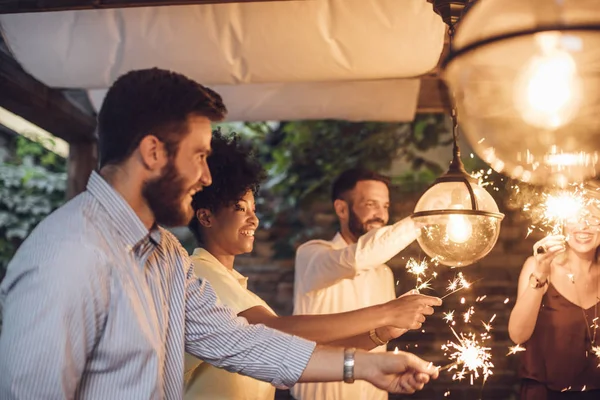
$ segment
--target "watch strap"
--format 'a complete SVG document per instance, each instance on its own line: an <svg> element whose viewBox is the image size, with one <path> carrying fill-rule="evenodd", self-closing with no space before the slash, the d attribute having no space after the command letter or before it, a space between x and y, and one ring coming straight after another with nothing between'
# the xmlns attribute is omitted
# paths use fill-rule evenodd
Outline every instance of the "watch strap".
<svg viewBox="0 0 600 400"><path fill-rule="evenodd" d="M354 376L355 356L356 348L345 348L344 351L344 355L343 378L344 383L353 383L355 379L354 380Z"/></svg>

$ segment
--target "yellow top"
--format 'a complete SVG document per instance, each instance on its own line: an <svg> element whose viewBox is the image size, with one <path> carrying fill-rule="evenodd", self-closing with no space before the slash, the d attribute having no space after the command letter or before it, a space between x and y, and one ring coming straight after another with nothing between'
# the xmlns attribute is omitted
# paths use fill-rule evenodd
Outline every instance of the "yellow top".
<svg viewBox="0 0 600 400"><path fill-rule="evenodd" d="M185 380L186 384L184 400L274 400L275 388L269 383L260 381L249 377L219 369L188 354L185 354ZM275 314L271 308L259 297L247 289L247 278L234 270L229 270L207 251L201 248L196 248L191 257L194 264L194 271L197 276L208 280L222 303L230 307L236 314L256 306L262 306Z"/></svg>

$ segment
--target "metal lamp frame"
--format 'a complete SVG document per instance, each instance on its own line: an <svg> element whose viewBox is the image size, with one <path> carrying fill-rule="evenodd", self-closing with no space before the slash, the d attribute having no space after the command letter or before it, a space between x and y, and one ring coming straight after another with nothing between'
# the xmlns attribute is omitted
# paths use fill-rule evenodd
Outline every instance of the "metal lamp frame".
<svg viewBox="0 0 600 400"><path fill-rule="evenodd" d="M425 193L434 186L441 183L456 182L462 182L469 193L471 209L460 210L448 209L431 210L416 212L411 215L411 218L446 215L471 215L503 219L504 215L501 213L490 212L479 209L476 197L471 184L478 184L476 179L466 172L465 168L460 156L460 150L458 144L458 121L456 108L449 104L452 119L453 147L453 157L449 169L446 173L435 180ZM469 0L433 0L434 11L440 15L449 28L450 45L451 51L455 24L459 22L460 17L468 8L473 2L469 3ZM468 49L469 52L474 49Z"/></svg>
<svg viewBox="0 0 600 400"><path fill-rule="evenodd" d="M555 24L553 25L541 25L530 29L512 32L494 36L474 42L457 50L451 46L448 56L442 61L440 66L442 70L445 70L451 62L464 55L472 52L482 47L495 43L515 38L533 35L537 33L553 31L563 31L600 32L600 24L591 24L569 25Z"/></svg>

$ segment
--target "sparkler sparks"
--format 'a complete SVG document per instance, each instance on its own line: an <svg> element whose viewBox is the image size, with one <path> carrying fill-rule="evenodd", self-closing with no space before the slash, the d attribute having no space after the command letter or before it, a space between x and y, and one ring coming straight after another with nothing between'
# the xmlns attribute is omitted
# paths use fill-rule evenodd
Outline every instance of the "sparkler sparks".
<svg viewBox="0 0 600 400"><path fill-rule="evenodd" d="M581 190L577 190L577 185L573 191L563 191L556 194L544 194L545 200L542 204L543 214L543 219L546 225L552 228L552 234L558 234L562 233L562 227L567 221L579 218L582 214L587 202Z"/></svg>
<svg viewBox="0 0 600 400"><path fill-rule="evenodd" d="M454 310L447 312L444 313L444 315L443 319L447 322L449 323L454 321Z"/></svg>
<svg viewBox="0 0 600 400"><path fill-rule="evenodd" d="M414 258L410 258L407 262L406 267L407 272L415 276L416 278L416 283L415 290L420 291L426 289L431 289L430 281L437 276L437 273L433 272L433 277L425 281L426 272L428 268L428 264L425 259L418 262Z"/></svg>
<svg viewBox="0 0 600 400"><path fill-rule="evenodd" d="M455 278L451 281L449 281L449 285L448 285L447 289L449 292L440 299L443 299L454 293L466 288L469 288L471 285L471 283L467 281L462 272L459 272Z"/></svg>
<svg viewBox="0 0 600 400"><path fill-rule="evenodd" d="M565 223L574 220L578 220L586 215L586 208L592 200L587 196L582 184L572 184L568 188L560 190L550 190L543 192L538 192L532 189L522 188L515 184L511 187L513 190L513 201L517 207L527 213L532 222L528 229L526 238L537 229L546 234L562 234Z"/></svg>
<svg viewBox="0 0 600 400"><path fill-rule="evenodd" d="M595 356L600 360L600 350L600 345L596 346L592 346L592 351ZM600 361L597 367L600 368Z"/></svg>
<svg viewBox="0 0 600 400"><path fill-rule="evenodd" d="M477 339L476 334L472 333L462 334L464 333L457 334L455 330L451 327L452 332L457 339L457 342L448 341L448 343L442 346L442 350L448 352L453 351L448 355L450 361L454 360L454 365L447 369L451 370L456 369L452 377L453 380L463 380L467 374L470 375L471 384L481 375L485 382L492 373L493 366L491 359L490 347L484 347ZM490 336L482 336L482 342Z"/></svg>
<svg viewBox="0 0 600 400"><path fill-rule="evenodd" d="M526 348L521 346L522 345L518 344L517 345L509 347L509 351L507 354L507 356L516 354L519 352L526 351Z"/></svg>
<svg viewBox="0 0 600 400"><path fill-rule="evenodd" d="M475 311L473 306L471 306L463 315L464 321L465 323L469 323L471 318Z"/></svg>

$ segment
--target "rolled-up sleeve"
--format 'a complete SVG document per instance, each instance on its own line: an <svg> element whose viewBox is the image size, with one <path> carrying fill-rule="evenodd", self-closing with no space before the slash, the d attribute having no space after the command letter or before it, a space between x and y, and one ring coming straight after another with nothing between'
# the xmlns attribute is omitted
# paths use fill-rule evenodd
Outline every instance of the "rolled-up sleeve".
<svg viewBox="0 0 600 400"><path fill-rule="evenodd" d="M0 304L3 310L3 325L0 337L0 398L4 400L15 399L73 399L86 366L86 361L100 335L108 305L109 287L108 280L98 265L100 257L79 243L62 243L60 247L52 249L43 249L43 254L26 254L21 252L10 265L6 276L0 287Z"/></svg>
<svg viewBox="0 0 600 400"><path fill-rule="evenodd" d="M186 318L185 331L186 351L191 354L217 367L269 382L277 387L291 387L297 382L306 367L315 347L315 343L268 328L263 325L251 325L243 318L236 316L231 309L221 304L209 283L196 277L191 264L187 272L186 293Z"/></svg>

